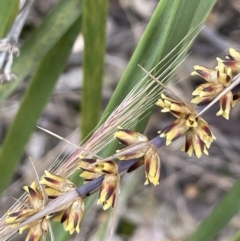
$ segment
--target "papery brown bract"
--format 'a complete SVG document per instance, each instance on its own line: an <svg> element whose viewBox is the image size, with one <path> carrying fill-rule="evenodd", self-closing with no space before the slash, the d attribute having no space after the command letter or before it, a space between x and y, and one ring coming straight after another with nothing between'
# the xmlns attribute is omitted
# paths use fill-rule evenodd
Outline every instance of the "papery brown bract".
<svg viewBox="0 0 240 241"><path fill-rule="evenodd" d="M60 222L63 224L64 230L70 232L68 233L73 234L75 230L78 234L80 231L80 224L84 214L84 199L80 197L78 198L76 198L72 203L68 204L68 207L61 211L58 215L53 218L53 221Z"/></svg>
<svg viewBox="0 0 240 241"><path fill-rule="evenodd" d="M114 137L119 140L120 143L129 146L127 145L132 145L138 143L142 141L148 141L148 138L144 135L138 132L132 131L133 130L124 129L120 127L119 126L117 132L115 132Z"/></svg>
<svg viewBox="0 0 240 241"><path fill-rule="evenodd" d="M42 177L40 181L41 184L46 186L45 189L46 192L49 198L55 198L62 194L67 192L68 191L75 189L77 186L66 178L62 177L58 175L51 174L50 172L46 171L45 172L45 176Z"/></svg>
<svg viewBox="0 0 240 241"><path fill-rule="evenodd" d="M158 154L155 148L149 148L145 154L144 159L145 172L146 180L144 184L145 185L151 183L155 186L159 185L160 173L160 159Z"/></svg>
<svg viewBox="0 0 240 241"><path fill-rule="evenodd" d="M113 174L109 174L105 175L104 179L100 188L98 202L97 200L97 204L103 204L103 209L106 210L110 207L114 207L115 201L118 194L119 189L120 191L119 182L120 181L119 178L120 178L119 174L115 173L116 174L112 173Z"/></svg>

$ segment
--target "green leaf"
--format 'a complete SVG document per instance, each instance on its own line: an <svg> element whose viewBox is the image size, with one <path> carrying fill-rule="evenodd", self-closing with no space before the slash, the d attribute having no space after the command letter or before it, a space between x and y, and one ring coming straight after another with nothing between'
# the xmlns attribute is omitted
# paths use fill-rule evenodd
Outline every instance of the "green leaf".
<svg viewBox="0 0 240 241"><path fill-rule="evenodd" d="M81 6L82 0L62 0L51 12L44 20L40 26L36 30L25 43L21 49L20 56L17 58L15 60L12 71L18 76L18 80L12 82L6 85L0 85L0 101L6 99L26 76L39 64L42 59L56 43L66 32L72 25L82 13L82 8Z"/></svg>
<svg viewBox="0 0 240 241"><path fill-rule="evenodd" d="M2 172L0 182L0 193L6 188L11 178L15 168L20 160L24 150L24 148L31 134L36 127L36 123L51 95L56 82L64 67L66 60L70 53L74 42L80 30L81 24L80 18L75 21L73 25L49 52L43 59L34 76L24 96L19 110L8 132L1 149L0 150L0 169Z"/></svg>
<svg viewBox="0 0 240 241"><path fill-rule="evenodd" d="M158 5L141 39L117 87L103 116L113 111L121 102L125 97L144 75L142 71L138 68L138 64L142 65L145 69L150 70L162 59L177 46L177 45L187 34L190 30L204 21L208 15L216 1L217 0L171 0L173 1L165 0L161 0ZM114 144L103 151L100 155L108 156L116 149ZM196 33L196 31L176 49L175 53L184 47L186 42ZM168 61L164 61L161 65L158 66L158 69L162 68L162 73L168 66L163 65ZM143 130L146 124L146 119L145 121L139 130Z"/></svg>
<svg viewBox="0 0 240 241"><path fill-rule="evenodd" d="M18 11L19 1L17 0L1 0L0 3L0 38L3 38L6 33L6 32L10 27L14 20L16 16Z"/></svg>
<svg viewBox="0 0 240 241"><path fill-rule="evenodd" d="M216 0L171 0L173 1L165 0L161 0L158 5L141 39L117 87L105 112L106 113L111 113L116 106L120 103L129 92L138 82L143 77L143 73L138 66L138 64L142 65L145 69L150 70L174 48L187 34L192 28L197 26L197 25L205 20L212 8ZM163 67L163 64L158 67L158 69ZM164 71L164 68L161 70Z"/></svg>
<svg viewBox="0 0 240 241"><path fill-rule="evenodd" d="M240 180L238 180L235 184L221 200L214 208L211 213L200 225L197 229L187 240L188 241L211 241L219 231L221 231L224 226L229 222L231 218L239 212L240 208Z"/></svg>
<svg viewBox="0 0 240 241"><path fill-rule="evenodd" d="M240 241L240 232L237 232L233 239L230 241Z"/></svg>
<svg viewBox="0 0 240 241"><path fill-rule="evenodd" d="M98 123L101 105L101 99L102 87L104 64L104 59L106 47L106 24L108 9L108 1L104 0L85 0L84 3L83 24L84 46L84 59L83 63L84 73L83 94L81 115L82 119L81 123L82 135L83 140L95 127Z"/></svg>

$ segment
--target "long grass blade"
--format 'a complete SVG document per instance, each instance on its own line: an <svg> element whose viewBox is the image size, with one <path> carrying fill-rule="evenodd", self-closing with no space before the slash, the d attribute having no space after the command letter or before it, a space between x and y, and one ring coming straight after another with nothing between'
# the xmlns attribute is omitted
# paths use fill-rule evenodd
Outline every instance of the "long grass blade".
<svg viewBox="0 0 240 241"><path fill-rule="evenodd" d="M59 2L59 3L44 20L40 26L36 30L25 43L22 47L20 51L20 55L15 61L13 65L12 71L17 75L18 79L6 85L0 86L0 102L7 98L25 77L39 64L42 59L57 42L61 38L77 19L82 13L82 0L69 0L67 1L63 0Z"/></svg>
<svg viewBox="0 0 240 241"><path fill-rule="evenodd" d="M188 241L211 241L217 234L217 233L221 231L226 224L230 221L232 217L238 213L240 209L240 180L238 180L235 184L221 200L214 208L211 213L200 225L197 229L187 240Z"/></svg>
<svg viewBox="0 0 240 241"><path fill-rule="evenodd" d="M99 120L100 111L101 105L101 100L102 86L104 66L104 59L106 47L106 24L108 9L108 1L104 0L87 0L89 1L84 1L83 10L84 8L83 19L84 51L84 60L83 64L84 72L83 95L82 102L81 121L82 137L84 139L94 128L97 124Z"/></svg>
<svg viewBox="0 0 240 241"><path fill-rule="evenodd" d="M56 82L64 67L66 60L70 53L73 44L80 30L81 24L80 17L74 24L58 42L49 52L42 61L35 74L23 99L19 110L8 132L0 151L0 169L3 170L0 180L0 193L5 189L11 178L15 168L21 158L24 151L24 148L31 134L35 128L38 119L53 90Z"/></svg>
<svg viewBox="0 0 240 241"><path fill-rule="evenodd" d="M0 38L3 38L7 31L10 27L14 20L17 14L19 5L19 1L17 0L1 0L0 3Z"/></svg>
<svg viewBox="0 0 240 241"><path fill-rule="evenodd" d="M136 85L143 75L143 71L137 66L139 64L149 71L161 60L167 57L163 62L156 67L155 72L159 71L164 72L168 66L166 63L170 59L179 51L185 47L187 42L189 42L193 37L201 26L199 24L204 22L216 1L217 0L171 0L173 1L165 0L161 0L158 5L136 49L108 105L104 113L106 116L113 111L115 107L119 104L129 91ZM150 112L148 109L149 114L143 119L136 129L140 131L143 131L147 123ZM189 37L178 46L169 56L167 56L184 38L193 28L196 28ZM109 150L111 154L116 148L116 143ZM185 55L183 53L178 61L181 62ZM102 154L104 156L108 156L109 152L107 151ZM166 83L169 79L168 77L164 82ZM158 97L156 96L156 101Z"/></svg>

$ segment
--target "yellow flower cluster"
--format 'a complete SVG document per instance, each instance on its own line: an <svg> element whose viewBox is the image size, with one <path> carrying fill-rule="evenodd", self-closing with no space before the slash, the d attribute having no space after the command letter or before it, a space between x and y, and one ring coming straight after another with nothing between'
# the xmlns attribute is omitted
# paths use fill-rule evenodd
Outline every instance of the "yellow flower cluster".
<svg viewBox="0 0 240 241"><path fill-rule="evenodd" d="M40 189L37 186L36 182L32 182L31 186L25 186L24 189L27 192L28 196L28 206L16 212L9 212L8 214L8 218L6 219L6 223L12 225L12 227L15 227L25 220L45 207L46 203L45 204L44 196ZM49 221L45 216L44 218L25 226L19 229L19 233L21 234L24 230L29 229L29 231L25 240L28 241L37 241L41 239L41 237L45 236L45 235L49 228Z"/></svg>
<svg viewBox="0 0 240 241"><path fill-rule="evenodd" d="M147 137L137 132L120 128L117 131L114 136L118 139L121 144L127 145L127 147L132 146L141 142L145 142L148 143L144 147L129 154L120 156L119 159L122 160L126 160L139 158L139 160L131 169L131 171L143 164L144 163L146 180L144 184L146 185L150 183L154 184L155 186L159 184L160 172L160 159L156 149L152 144L151 146ZM124 147L123 149L120 151L124 151Z"/></svg>
<svg viewBox="0 0 240 241"><path fill-rule="evenodd" d="M206 104L210 102L220 93L232 83L233 77L240 73L240 52L232 48L229 49L230 55L227 56L227 60L222 60L217 57L218 64L215 69L211 69L203 66L198 65L194 66L195 71L191 75L199 75L208 82L203 84L202 84L196 88L196 90L191 94L195 96L191 102L200 105ZM233 108L240 97L240 92L234 95L232 91L228 91L225 95L222 96L219 102L220 106L220 110L217 112L217 116L222 115L224 118L229 119L229 116L232 106Z"/></svg>
<svg viewBox="0 0 240 241"><path fill-rule="evenodd" d="M98 160L90 159L85 159L87 158L83 159L79 162L79 168L83 169L84 171L79 175L86 180L84 181L90 181L97 178L102 175L105 175L102 184L100 188L99 198L97 204L103 204L103 209L105 210L109 208L110 207L114 207L116 196L117 195L119 190L120 190L120 176L118 172L118 167L117 163L112 161L108 161L102 162L98 164Z"/></svg>
<svg viewBox="0 0 240 241"><path fill-rule="evenodd" d="M25 208L20 210L16 212L9 212L5 223L12 225L14 228L31 216L35 214L46 206L49 198L55 198L63 194L76 188L76 185L67 179L66 178L51 174L47 171L45 171L45 174L40 181L39 187L35 181L31 186L24 187L24 189L28 194L28 199L29 205ZM20 235L24 230L29 229L28 235L25 240L28 241L39 241L43 237L45 237L47 231L50 230L51 220L56 221L62 223L65 230L71 234L75 231L79 233L80 231L79 227L83 216L84 210L84 205L83 198L79 197L72 202L67 204L47 217L44 217L34 222L19 229Z"/></svg>
<svg viewBox="0 0 240 241"><path fill-rule="evenodd" d="M207 150L211 144L216 138L211 131L209 126L207 122L203 118L198 116L194 109L190 106L180 101L175 100L168 97L163 94L162 93L161 97L156 104L163 108L161 112L169 112L177 118L173 123L165 127L160 133L160 137L166 138L166 145L169 145L173 141L185 134L186 138L185 146L181 150L186 152L191 156L193 152L198 158L201 157L202 153L208 154Z"/></svg>

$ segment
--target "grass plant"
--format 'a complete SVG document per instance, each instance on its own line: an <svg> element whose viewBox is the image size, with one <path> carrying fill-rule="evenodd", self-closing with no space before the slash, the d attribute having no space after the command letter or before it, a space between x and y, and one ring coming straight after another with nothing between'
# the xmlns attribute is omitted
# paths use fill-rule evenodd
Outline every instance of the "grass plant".
<svg viewBox="0 0 240 241"><path fill-rule="evenodd" d="M16 234L17 230L29 229L26 240L37 241L50 231L52 240L55 232L57 240L68 240L69 236L66 231L70 233L78 232L83 215L87 215L84 203L87 196L99 191L98 204L102 204L104 210L115 206L120 189L120 175L127 171L133 171L143 164L146 178L145 184L158 185L160 176L160 159L156 150L164 145L168 145L182 135L186 135L186 142L183 150L190 155L194 154L199 158L207 152L215 138L208 124L197 111L176 96L170 97L160 94L164 91L169 94L167 84L185 57L191 43L214 5L215 0L160 0L137 46L101 119L98 118L101 99L101 90L106 42L105 38L107 13L107 2L102 0L92 1L71 0L67 1L61 0L20 49L20 56L14 59L12 70L18 79L0 87L1 101L5 101L17 86L32 72L33 76L21 103L17 114L9 129L0 150L0 169L5 171L0 179L0 192L5 190L24 151L25 146L53 90L58 77L62 72L74 42L82 27L85 41L84 64L83 112L81 113L83 138L89 135L88 139L83 143L60 165L57 159L49 168L36 184L29 182L25 188L26 192L14 206L0 219L0 240L7 240ZM212 85L199 87L194 93L197 104L220 102L220 110L218 114L228 119L232 107L240 96L231 92L238 81L239 52L230 49L230 57L226 60L218 60L217 71L195 65L195 72ZM201 240L212 240L215 236L239 210L239 180L201 224L194 233L186 239L190 241ZM176 117L175 121L160 132L155 138L151 139L142 134L155 102L166 112L170 112ZM11 4L12 1L3 1L4 19L0 24L0 34L4 34L12 20L16 6ZM77 185L68 179L80 168L84 172L80 174L86 183ZM49 222L52 218L63 223L64 229L58 226L52 230ZM114 154L117 146L114 136L126 147ZM93 203L87 205L90 210ZM97 125L93 133L89 133ZM222 212L227 207L228 212ZM137 66L142 65L143 70Z"/></svg>

